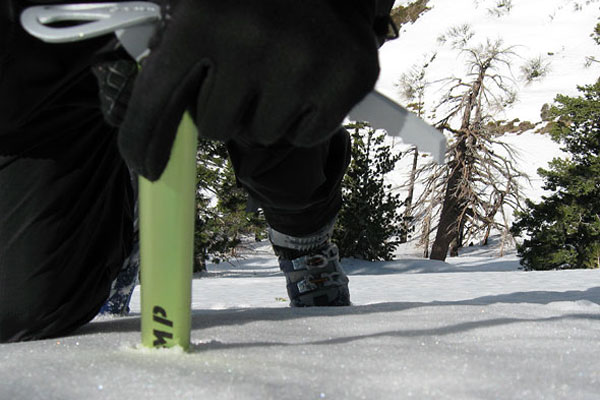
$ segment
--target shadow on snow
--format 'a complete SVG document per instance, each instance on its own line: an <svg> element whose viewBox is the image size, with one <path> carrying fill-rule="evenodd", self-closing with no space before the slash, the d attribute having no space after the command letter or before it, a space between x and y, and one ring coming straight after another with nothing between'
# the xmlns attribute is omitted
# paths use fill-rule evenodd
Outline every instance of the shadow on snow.
<svg viewBox="0 0 600 400"><path fill-rule="evenodd" d="M561 292L543 291L519 292L508 294L485 296L467 300L455 301L437 301L425 303L414 302L386 303L346 307L298 308L261 308L210 310L194 310L192 314L192 330L200 330L223 326L242 326L246 324L258 322L271 322L313 318L400 312L417 308L447 306L477 306L507 303L549 304L556 302L564 302L585 301L600 305L600 286L583 291L571 291ZM385 336L400 336L404 337L436 335L443 335L468 331L479 328L502 325L532 322L550 322L560 320L587 320L600 321L600 313L595 310L588 313L583 312L543 318L524 318L508 317L466 322L434 328L429 328L383 332L367 335L348 336L311 342L302 344L331 344L348 342L368 337ZM95 321L79 329L73 334L80 335L114 332L134 332L140 330L140 314L129 317ZM273 345L296 345L284 342L221 344L217 342L210 342L206 344L196 345L197 349L206 350L227 347Z"/></svg>

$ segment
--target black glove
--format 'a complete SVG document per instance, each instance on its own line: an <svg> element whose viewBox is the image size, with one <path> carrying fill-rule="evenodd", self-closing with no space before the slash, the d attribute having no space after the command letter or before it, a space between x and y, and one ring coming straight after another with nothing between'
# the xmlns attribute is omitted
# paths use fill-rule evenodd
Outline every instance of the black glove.
<svg viewBox="0 0 600 400"><path fill-rule="evenodd" d="M136 82L125 120L121 127L119 143L122 154L135 171L152 180L158 179L167 163L178 124L185 109L190 106L201 136L222 140L234 138L267 146L282 140L298 146L312 146L326 139L335 132L351 108L371 90L378 76L377 43L372 27L375 16L375 0L176 0L163 10L163 23Z"/></svg>

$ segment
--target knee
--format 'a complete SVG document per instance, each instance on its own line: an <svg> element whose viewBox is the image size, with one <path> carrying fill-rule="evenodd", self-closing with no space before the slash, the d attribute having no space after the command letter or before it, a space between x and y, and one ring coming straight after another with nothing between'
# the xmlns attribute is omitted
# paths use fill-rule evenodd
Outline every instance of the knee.
<svg viewBox="0 0 600 400"><path fill-rule="evenodd" d="M53 328L59 325L60 308L49 299L44 297L44 292L34 292L29 290L25 287L21 287L18 291L10 288L2 287L2 294L0 298L0 342L14 342L41 339L52 333Z"/></svg>
<svg viewBox="0 0 600 400"><path fill-rule="evenodd" d="M89 301L84 301L80 298L63 297L64 301L58 301L58 296L52 300L40 293L36 296L31 291L27 297L13 291L13 297L5 291L0 298L0 343L6 343L44 339L66 335L88 322L95 316L102 305L106 296L97 295L88 297Z"/></svg>
<svg viewBox="0 0 600 400"><path fill-rule="evenodd" d="M0 298L1 302L0 309L0 342L14 342L39 339L43 338L44 333L49 325L52 325L52 317L53 313L45 305L43 300L34 297L24 296L25 293L15 293L15 291L3 290L3 294Z"/></svg>
<svg viewBox="0 0 600 400"><path fill-rule="evenodd" d="M37 339L36 332L38 329L36 327L36 321L27 315L20 314L18 310L9 311L1 310L0 313L0 343L6 343Z"/></svg>

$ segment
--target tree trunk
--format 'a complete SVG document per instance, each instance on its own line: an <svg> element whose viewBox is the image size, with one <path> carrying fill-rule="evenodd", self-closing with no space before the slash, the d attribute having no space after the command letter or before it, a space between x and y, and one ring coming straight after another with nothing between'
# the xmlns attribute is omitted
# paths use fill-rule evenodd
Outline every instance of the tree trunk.
<svg viewBox="0 0 600 400"><path fill-rule="evenodd" d="M426 215L424 219L422 231L421 242L420 244L424 247L424 251L423 255L424 259L429 257L430 236L431 230L431 223L434 206L434 193L432 193L429 202L429 204Z"/></svg>
<svg viewBox="0 0 600 400"><path fill-rule="evenodd" d="M459 249L463 247L464 239L464 229L465 225L464 210L460 210L461 213L457 220L457 225L458 227L456 235L452 240L450 245L450 249L449 253L450 257L459 257Z"/></svg>
<svg viewBox="0 0 600 400"><path fill-rule="evenodd" d="M457 256L460 243L460 235L463 211L467 206L461 192L461 181L469 178L470 174L468 170L470 166L470 160L468 160L467 147L475 143L468 143L472 126L472 114L474 109L478 115L477 108L479 104L478 99L481 93L486 72L490 65L488 62L481 64L477 79L473 82L469 95L466 99L463 108L463 113L460 132L457 138L456 152L450 166L450 171L443 205L435 241L432 247L430 259L445 261L450 245L454 243L452 254ZM480 121L475 121L477 125Z"/></svg>
<svg viewBox="0 0 600 400"><path fill-rule="evenodd" d="M423 257L428 259L429 255L429 242L430 244L429 234L431 217L432 216L428 215L425 220L424 225L425 234L423 242L424 251L423 252Z"/></svg>
<svg viewBox="0 0 600 400"><path fill-rule="evenodd" d="M457 192L463 172L464 167L459 161L461 152L459 148L454 164L456 164L451 170L447 185L439 223L437 228L436 237L431 250L430 259L445 261L447 256L449 247L452 242L457 240L458 236L459 226L458 222L461 214L459 206L459 198ZM462 143L457 146L461 147Z"/></svg>
<svg viewBox="0 0 600 400"><path fill-rule="evenodd" d="M418 164L418 159L419 153L417 148L415 146L414 151L414 155L412 168L409 180L409 189L407 198L405 204L405 211L403 217L403 229L400 238L400 243L406 243L408 240L408 234L410 226L410 222L412 217L412 203L414 194L414 190L416 177L416 172Z"/></svg>

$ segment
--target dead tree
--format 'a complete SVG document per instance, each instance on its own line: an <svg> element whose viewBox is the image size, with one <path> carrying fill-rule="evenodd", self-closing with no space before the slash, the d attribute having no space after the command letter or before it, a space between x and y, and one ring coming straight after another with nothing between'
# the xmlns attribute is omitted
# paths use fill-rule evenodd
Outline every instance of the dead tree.
<svg viewBox="0 0 600 400"><path fill-rule="evenodd" d="M448 109L438 126L453 134L453 140L448 153L447 172L444 197L435 239L430 255L430 259L445 260L449 249L451 256L458 255L458 249L462 247L464 238L473 237L495 224L495 216L509 196L516 204L520 195L516 178L523 175L516 169L510 148L498 140L494 132L488 128L488 123L494 119L493 115L514 102L516 98L511 79L499 72L503 68L510 70L511 57L516 56L511 47L504 47L499 40L475 47L464 48L460 51L467 56L468 73L465 79L455 78L450 79L451 86L436 109ZM457 119L461 122L458 129L451 128L451 123ZM499 146L505 149L505 154L500 154L494 151ZM507 187L499 188L507 179L510 183ZM504 195L498 196L498 189Z"/></svg>
<svg viewBox="0 0 600 400"><path fill-rule="evenodd" d="M395 85L398 90L399 95L408 102L407 107L420 117L423 118L425 111L425 92L429 83L426 77L427 69L436 58L437 54L433 53L425 56L422 63L415 65L406 73L402 74L399 80ZM413 214L413 209L415 190L415 185L417 181L417 177L420 173L418 162L420 153L417 148L413 146L408 152L413 152L413 160L407 188L408 194L404 203L403 222L403 229L400 238L401 243L407 242L409 233L414 227L415 217Z"/></svg>
<svg viewBox="0 0 600 400"><path fill-rule="evenodd" d="M412 215L414 192L415 190L416 176L418 164L419 153L417 147L414 147L410 150L413 151L413 159L411 171L409 178L408 191L407 197L404 203L404 212L402 217L402 221L403 225L402 232L400 236L400 243L405 243L408 241L409 233L412 229L412 225L413 215Z"/></svg>

